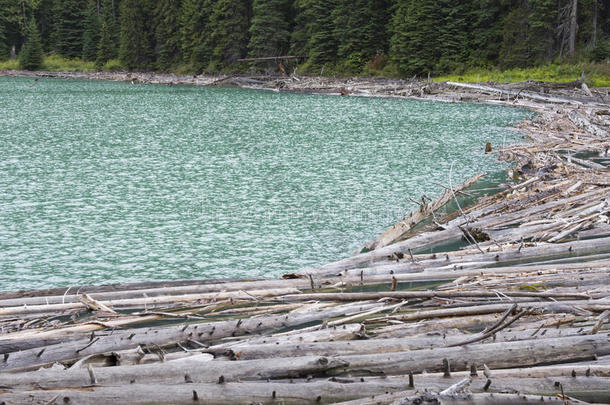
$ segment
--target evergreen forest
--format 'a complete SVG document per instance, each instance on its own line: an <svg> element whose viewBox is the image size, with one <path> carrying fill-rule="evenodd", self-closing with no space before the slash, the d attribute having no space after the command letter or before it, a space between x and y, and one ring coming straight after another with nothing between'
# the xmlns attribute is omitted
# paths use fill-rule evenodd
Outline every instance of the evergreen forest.
<svg viewBox="0 0 610 405"><path fill-rule="evenodd" d="M42 54L94 62L99 69L111 62L123 69L202 73L288 70L316 74L384 74L404 77L465 71L470 68L504 69L533 66L556 61L605 61L610 56L610 2L603 0L212 0L0 0L0 60L18 58L22 68L34 70L42 65ZM299 57L278 63L266 61L244 62L243 58L260 58L287 55Z"/></svg>

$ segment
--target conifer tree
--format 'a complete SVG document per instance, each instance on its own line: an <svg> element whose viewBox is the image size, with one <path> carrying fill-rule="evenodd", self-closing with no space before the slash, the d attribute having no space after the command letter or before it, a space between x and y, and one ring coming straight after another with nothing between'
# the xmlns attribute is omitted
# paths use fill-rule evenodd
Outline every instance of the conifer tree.
<svg viewBox="0 0 610 405"><path fill-rule="evenodd" d="M114 3L112 0L102 0L101 4L100 33L99 41L96 46L96 67L101 68L108 60L116 58L118 55L118 40L120 31L117 22L115 18Z"/></svg>
<svg viewBox="0 0 610 405"><path fill-rule="evenodd" d="M180 29L178 21L181 3L181 0L158 0L154 11L155 29L155 36L157 52L157 64L158 68L164 71L170 68L171 65L177 63L180 57Z"/></svg>
<svg viewBox="0 0 610 405"><path fill-rule="evenodd" d="M432 73L438 59L438 51L439 47L437 26L440 17L434 0L399 0L397 10L393 20L393 34L391 40L391 57L400 72L407 75Z"/></svg>
<svg viewBox="0 0 610 405"><path fill-rule="evenodd" d="M529 29L529 34L527 40L533 61L548 61L552 60L555 52L556 23L558 18L557 0L530 0L530 13L528 17Z"/></svg>
<svg viewBox="0 0 610 405"><path fill-rule="evenodd" d="M515 8L507 15L503 25L503 39L499 57L502 68L510 68L520 66L527 66L531 58L530 49L528 43L528 38L530 37L529 12L525 4Z"/></svg>
<svg viewBox="0 0 610 405"><path fill-rule="evenodd" d="M126 68L131 70L151 68L154 60L154 32L151 26L151 3L147 0L122 0L120 7L120 38L119 57L122 63Z"/></svg>
<svg viewBox="0 0 610 405"><path fill-rule="evenodd" d="M354 73L361 72L365 64L377 55L387 53L389 39L387 28L391 18L391 5L389 0L339 0L333 12L334 36L337 42L337 56L343 63L344 68Z"/></svg>
<svg viewBox="0 0 610 405"><path fill-rule="evenodd" d="M185 63L190 64L196 69L200 70L204 68L209 64L212 50L210 38L210 31L209 22L212 11L213 4L213 0L183 0L180 11L179 21L180 29L179 33L180 37L180 47L182 55L182 59Z"/></svg>
<svg viewBox="0 0 610 405"><path fill-rule="evenodd" d="M310 0L295 0L293 4L295 12L294 21L290 41L290 53L295 55L306 56L309 51L308 42L311 35L311 24L314 17L311 9L308 5Z"/></svg>
<svg viewBox="0 0 610 405"><path fill-rule="evenodd" d="M387 54L389 50L390 31L390 27L394 10L394 0L368 0L368 6L371 17L367 23L367 39L366 48L369 55L370 56L378 54Z"/></svg>
<svg viewBox="0 0 610 405"><path fill-rule="evenodd" d="M96 58L95 62L97 67L100 68L107 62L112 59L116 56L116 46L112 40L112 34L110 30L109 25L105 20L102 24L100 35L100 40L97 45Z"/></svg>
<svg viewBox="0 0 610 405"><path fill-rule="evenodd" d="M83 42L82 59L90 61L95 60L97 56L97 49L100 38L100 19L95 1L89 1L84 23Z"/></svg>
<svg viewBox="0 0 610 405"><path fill-rule="evenodd" d="M309 70L314 71L318 69L335 63L337 48L333 32L333 24L332 11L336 5L335 0L298 0L295 2L296 14L295 21L297 26L292 34L292 43L291 47L292 51L300 56L307 56L306 66Z"/></svg>
<svg viewBox="0 0 610 405"><path fill-rule="evenodd" d="M249 53L251 57L277 56L286 54L289 48L290 40L290 26L291 0L254 0L253 5L252 19L249 31L250 35L249 48Z"/></svg>
<svg viewBox="0 0 610 405"><path fill-rule="evenodd" d="M21 69L28 70L35 70L41 68L43 61L43 53L41 40L35 19L32 17L26 29L26 40L20 51L19 58L19 64Z"/></svg>
<svg viewBox="0 0 610 405"><path fill-rule="evenodd" d="M452 0L438 0L440 12L440 20L438 26L439 61L436 67L438 72L453 72L457 69L462 68L468 59L468 52L469 48L468 40L470 27L469 26L469 17L471 14L471 2L456 2Z"/></svg>
<svg viewBox="0 0 610 405"><path fill-rule="evenodd" d="M489 66L496 63L499 57L502 42L503 20L505 15L508 14L508 5L503 0L472 0L471 9L469 19L471 22L469 46L470 51L469 60L469 65Z"/></svg>
<svg viewBox="0 0 610 405"><path fill-rule="evenodd" d="M54 22L52 38L53 48L64 57L74 57L81 56L82 52L84 24L83 23L85 10L87 6L86 0L56 0L54 10Z"/></svg>
<svg viewBox="0 0 610 405"><path fill-rule="evenodd" d="M5 32L4 23L1 14L0 16L0 60L4 60L8 58L9 56L9 52L6 35Z"/></svg>
<svg viewBox="0 0 610 405"><path fill-rule="evenodd" d="M217 0L213 7L210 19L210 43L212 44L211 55L210 70L214 71L223 70L236 70L236 65L237 59L244 57L247 52L248 40L248 31L251 12L249 0Z"/></svg>

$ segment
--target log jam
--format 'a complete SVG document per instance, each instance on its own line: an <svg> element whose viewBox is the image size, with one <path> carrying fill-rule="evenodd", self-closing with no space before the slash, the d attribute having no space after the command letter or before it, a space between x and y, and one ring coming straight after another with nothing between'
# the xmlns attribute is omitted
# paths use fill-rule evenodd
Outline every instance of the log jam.
<svg viewBox="0 0 610 405"><path fill-rule="evenodd" d="M508 85L421 82L416 80L338 79L298 77L186 77L137 73L40 73L30 74L166 84L226 85L284 91L493 103L531 108L537 116L517 127L529 140L517 145L481 145L482 149L509 163L508 180L492 192L474 194L482 174L459 185L437 185L444 192L435 200L413 197L421 206L349 257L276 280L203 280L128 284L0 293L0 404L194 404L305 404L334 403L357 404L513 404L539 402L563 404L610 403L610 155L610 99L607 89L590 89L581 80L557 87L550 83L527 82ZM1 75L22 75L27 73L3 71Z"/></svg>

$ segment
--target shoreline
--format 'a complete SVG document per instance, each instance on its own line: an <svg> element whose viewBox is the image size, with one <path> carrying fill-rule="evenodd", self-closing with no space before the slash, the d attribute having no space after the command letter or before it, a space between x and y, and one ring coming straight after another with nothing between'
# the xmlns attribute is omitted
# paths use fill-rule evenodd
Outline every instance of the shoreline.
<svg viewBox="0 0 610 405"><path fill-rule="evenodd" d="M512 186L445 215L441 207L468 195L468 182L448 188L437 200L422 200L421 206L367 245L368 251L278 279L252 280L196 280L0 293L0 354L0 400L7 404L27 402L45 404L62 398L65 403L237 403L323 403L384 404L447 400L457 404L558 400L569 403L610 403L610 218L610 104L581 83L572 88L536 83L506 85L412 82L344 81L316 78L254 80L233 77L208 83L281 91L324 90L331 94L398 97L452 102L487 102L528 108L539 113L532 119L518 124L528 141L490 151L511 164ZM446 247L456 243L466 245L456 250Z"/></svg>

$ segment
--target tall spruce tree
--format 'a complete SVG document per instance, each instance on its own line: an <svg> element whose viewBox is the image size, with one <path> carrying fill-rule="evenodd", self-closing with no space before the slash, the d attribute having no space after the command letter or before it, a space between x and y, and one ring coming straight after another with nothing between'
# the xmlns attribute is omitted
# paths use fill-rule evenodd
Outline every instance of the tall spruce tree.
<svg viewBox="0 0 610 405"><path fill-rule="evenodd" d="M247 54L248 40L248 31L251 13L251 4L249 0L217 0L213 7L210 19L210 42L213 47L211 50L211 59L209 68L211 71L228 70L233 71L237 69L236 60L243 57Z"/></svg>
<svg viewBox="0 0 610 405"><path fill-rule="evenodd" d="M166 71L180 60L180 28L178 20L180 15L181 0L158 0L154 11L156 52L157 54L157 67L161 70Z"/></svg>
<svg viewBox="0 0 610 405"><path fill-rule="evenodd" d="M321 68L332 65L336 62L337 46L333 31L333 24L332 11L336 5L335 0L297 0L294 5L296 10L295 23L296 25L291 37L291 51L299 56L306 56L307 58L305 67L310 71L318 73Z"/></svg>
<svg viewBox="0 0 610 405"><path fill-rule="evenodd" d="M110 30L110 28L107 22L103 20L100 35L100 40L97 45L96 57L95 61L96 63L96 67L100 68L110 60L116 57L116 46L112 39L113 36Z"/></svg>
<svg viewBox="0 0 610 405"><path fill-rule="evenodd" d="M529 41L531 34L531 27L529 21L530 11L527 2L523 2L509 12L504 21L502 45L500 50L499 61L502 68L511 68L521 66L526 66L532 62L532 56Z"/></svg>
<svg viewBox="0 0 610 405"><path fill-rule="evenodd" d="M99 68L103 66L108 60L116 58L118 55L118 48L120 30L115 17L115 2L112 0L102 0L100 9L101 13L100 20L100 36L96 48L96 65Z"/></svg>
<svg viewBox="0 0 610 405"><path fill-rule="evenodd" d="M558 15L557 0L530 0L530 12L528 16L529 30L529 34L527 40L532 61L539 62L547 62L552 60L554 56L556 48L555 49L556 26Z"/></svg>
<svg viewBox="0 0 610 405"><path fill-rule="evenodd" d="M63 56L71 58L82 55L84 24L83 25L85 11L87 7L87 0L55 0L54 13L54 23L52 36L53 48Z"/></svg>
<svg viewBox="0 0 610 405"><path fill-rule="evenodd" d="M469 17L471 34L468 47L470 51L469 62L470 66L490 66L496 64L499 58L502 41L504 17L509 11L509 4L502 0L472 0L471 4L472 6Z"/></svg>
<svg viewBox="0 0 610 405"><path fill-rule="evenodd" d="M100 18L97 5L95 1L91 0L90 1L86 12L84 24L82 58L85 60L91 61L96 60L98 44L100 40L100 33L101 29Z"/></svg>
<svg viewBox="0 0 610 405"><path fill-rule="evenodd" d="M0 60L4 60L8 58L9 56L9 49L5 32L5 24L4 19L2 15L2 11L0 11Z"/></svg>
<svg viewBox="0 0 610 405"><path fill-rule="evenodd" d="M453 72L460 68L464 68L469 56L469 46L468 42L470 30L469 21L469 17L471 13L471 2L456 2L452 0L438 0L440 12L440 20L438 26L438 30L439 60L436 66L437 72Z"/></svg>
<svg viewBox="0 0 610 405"><path fill-rule="evenodd" d="M370 55L381 54L387 54L389 50L389 42L391 33L390 29L392 18L394 11L394 0L368 0L368 6L371 18L367 23L367 36L368 42L366 46Z"/></svg>
<svg viewBox="0 0 610 405"><path fill-rule="evenodd" d="M348 72L357 73L363 69L364 63L372 57L374 53L370 39L372 35L369 24L372 18L372 11L369 7L369 0L339 0L333 12L334 36L337 42L337 55L343 66Z"/></svg>
<svg viewBox="0 0 610 405"><path fill-rule="evenodd" d="M391 40L391 57L400 72L407 75L432 73L439 57L438 23L440 16L434 0L399 0L396 13L392 22L393 34Z"/></svg>
<svg viewBox="0 0 610 405"><path fill-rule="evenodd" d="M180 48L182 55L182 59L185 63L190 64L199 71L207 67L210 61L212 50L212 46L210 38L211 35L209 23L213 5L213 0L183 0L180 11L179 20L180 30L179 28Z"/></svg>
<svg viewBox="0 0 610 405"><path fill-rule="evenodd" d="M123 65L128 69L132 70L149 69L153 66L154 58L154 30L152 26L152 0L122 0L120 7L120 38L119 57Z"/></svg>
<svg viewBox="0 0 610 405"><path fill-rule="evenodd" d="M311 0L295 0L293 4L295 13L290 42L290 53L295 55L304 56L308 54L309 50L308 44L311 33L311 24L314 17L311 8L307 6Z"/></svg>
<svg viewBox="0 0 610 405"><path fill-rule="evenodd" d="M19 64L21 69L28 70L35 70L41 68L43 61L43 53L42 44L35 18L33 16L26 30L26 39L24 44L21 49L19 56Z"/></svg>
<svg viewBox="0 0 610 405"><path fill-rule="evenodd" d="M249 53L251 57L260 57L284 55L288 52L290 43L290 35L291 23L290 19L291 11L291 0L254 0L253 5L253 11L250 29Z"/></svg>

